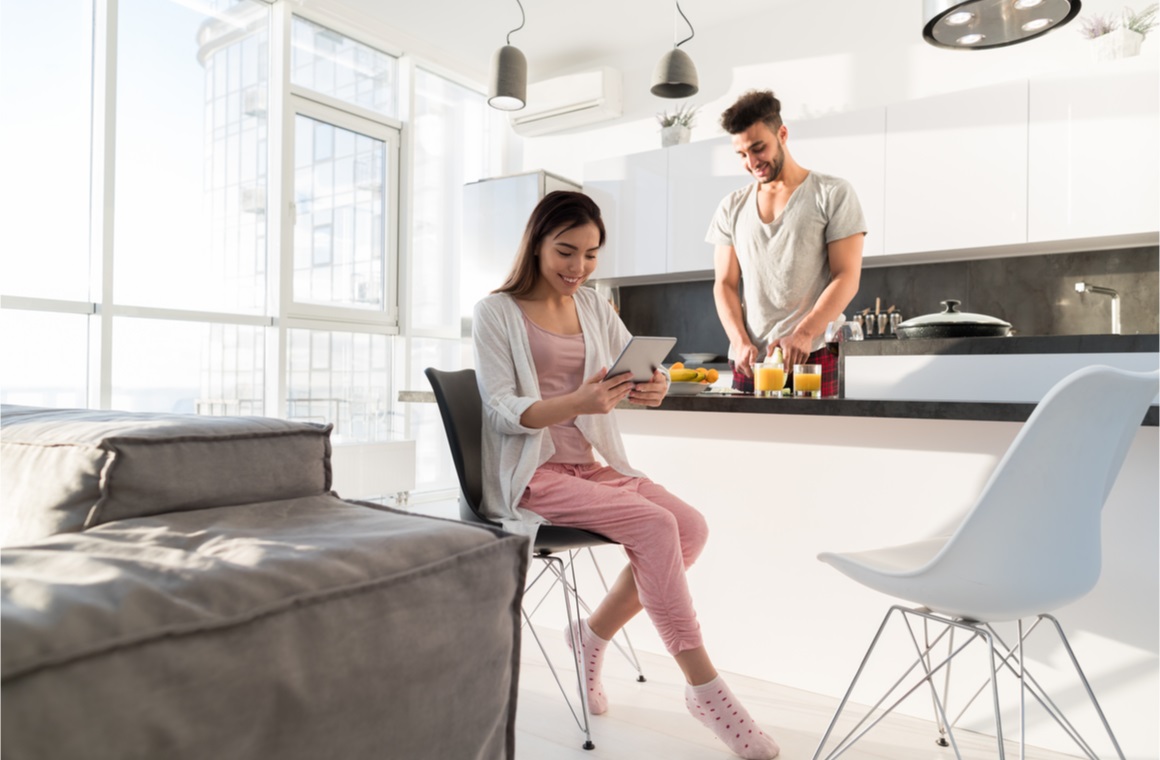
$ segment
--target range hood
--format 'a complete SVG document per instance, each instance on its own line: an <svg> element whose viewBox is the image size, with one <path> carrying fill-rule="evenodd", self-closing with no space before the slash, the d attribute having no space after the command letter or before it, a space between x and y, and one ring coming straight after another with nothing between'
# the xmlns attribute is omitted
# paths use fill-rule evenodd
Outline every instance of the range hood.
<svg viewBox="0 0 1160 760"><path fill-rule="evenodd" d="M1079 13L1081 0L923 0L923 37L929 43L938 47L966 50L981 50L1012 45L1036 38L1067 23Z"/></svg>

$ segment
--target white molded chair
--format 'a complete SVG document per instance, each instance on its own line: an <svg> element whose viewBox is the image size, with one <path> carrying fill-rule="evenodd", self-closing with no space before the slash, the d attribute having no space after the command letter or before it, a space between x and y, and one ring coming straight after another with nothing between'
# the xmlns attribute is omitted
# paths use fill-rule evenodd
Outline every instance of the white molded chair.
<svg viewBox="0 0 1160 760"><path fill-rule="evenodd" d="M950 662L975 640L985 641L990 649L990 682L1000 759L1005 758L997 676L1004 670L1013 674L1020 683L1020 744L1023 748L1026 694L1032 695L1090 759L1098 757L1026 668L1022 652L1026 638L1043 619L1052 623L1120 759L1125 757L1059 624L1050 612L1087 594L1095 585L1101 569L1101 511L1160 381L1160 372L1130 372L1103 366L1089 366L1073 373L1055 385L1036 407L989 478L978 499L952 535L894 547L851 553L822 553L818 558L863 585L922 606L916 608L894 605L888 611L813 757L819 759L889 620L897 614L906 624L918 658L826 758L839 756L914 691L928 685L943 747L948 737L957 757L961 758L952 730L958 718L947 721L947 682L940 697L933 678L942 669L949 682ZM1017 620L1017 641L1009 648L990 624ZM902 696L884 709L883 703L902 688ZM946 656L933 654L941 640L946 646ZM955 631L965 633L967 639L956 647ZM913 626L921 621L923 642ZM931 638L930 624L935 623L939 633ZM1023 619L1036 619L1025 632Z"/></svg>

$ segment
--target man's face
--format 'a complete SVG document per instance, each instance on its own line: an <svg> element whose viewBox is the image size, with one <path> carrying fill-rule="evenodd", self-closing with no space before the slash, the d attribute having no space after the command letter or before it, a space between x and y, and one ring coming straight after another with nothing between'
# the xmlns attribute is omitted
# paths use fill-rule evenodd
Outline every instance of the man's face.
<svg viewBox="0 0 1160 760"><path fill-rule="evenodd" d="M732 136L732 144L736 152L742 159L746 170L760 182L765 183L776 181L780 177L784 164L784 143L786 127L782 125L776 133L763 122L759 121L742 132Z"/></svg>

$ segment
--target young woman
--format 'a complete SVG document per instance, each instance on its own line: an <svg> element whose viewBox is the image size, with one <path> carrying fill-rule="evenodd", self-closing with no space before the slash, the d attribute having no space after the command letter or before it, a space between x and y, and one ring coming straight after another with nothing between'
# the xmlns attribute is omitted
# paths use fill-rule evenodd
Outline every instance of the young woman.
<svg viewBox="0 0 1160 760"><path fill-rule="evenodd" d="M476 305L473 331L476 372L484 405L483 450L484 502L493 517L509 526L529 528L544 522L593 530L623 545L630 562L593 614L564 633L570 647L580 646L587 669L588 703L593 715L609 708L600 677L602 657L613 635L643 608L687 679L686 704L690 712L742 758L767 760L778 755L778 745L760 730L713 667L704 645L684 573L706 544L707 526L701 514L629 465L611 410L622 400L658 407L668 388L667 374L658 369L649 382L635 385L622 377L606 377L607 368L631 335L607 301L583 284L594 270L606 235L598 206L582 193L552 192L537 205L527 225L514 265L504 285Z"/></svg>

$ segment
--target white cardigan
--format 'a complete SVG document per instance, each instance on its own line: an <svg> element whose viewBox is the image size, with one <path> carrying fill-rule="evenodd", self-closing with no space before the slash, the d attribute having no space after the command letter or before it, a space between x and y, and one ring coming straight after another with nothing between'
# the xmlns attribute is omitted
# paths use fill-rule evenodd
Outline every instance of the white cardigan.
<svg viewBox="0 0 1160 760"><path fill-rule="evenodd" d="M542 397L521 309L510 295L502 292L482 299L474 309L473 331L474 359L484 415L482 435L483 479L483 512L511 531L534 536L534 526L547 522L542 518L517 506L536 469L549 460L556 450L547 428L527 428L519 422L524 411ZM574 296L585 344L584 377L590 377L602 367L608 367L632 336L609 303L590 288L583 287ZM624 475L640 477L644 474L629 466L613 413L578 415L575 424L606 464Z"/></svg>

